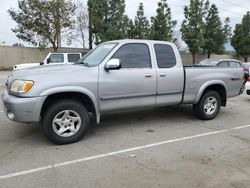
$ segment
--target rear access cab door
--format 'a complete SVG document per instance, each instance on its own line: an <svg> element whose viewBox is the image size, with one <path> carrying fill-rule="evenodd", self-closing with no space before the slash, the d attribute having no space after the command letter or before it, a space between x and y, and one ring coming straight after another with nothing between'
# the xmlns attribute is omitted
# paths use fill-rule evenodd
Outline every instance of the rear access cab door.
<svg viewBox="0 0 250 188"><path fill-rule="evenodd" d="M155 53L155 57L157 73L157 86L156 105L158 106L175 105L181 103L184 87L185 78L184 71L180 55L178 50L174 44L165 42L155 42L153 46Z"/></svg>

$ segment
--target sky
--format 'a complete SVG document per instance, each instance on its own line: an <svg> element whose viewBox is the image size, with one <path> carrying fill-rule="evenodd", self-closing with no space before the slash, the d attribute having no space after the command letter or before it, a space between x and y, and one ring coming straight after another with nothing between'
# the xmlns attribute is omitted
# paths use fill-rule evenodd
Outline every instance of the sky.
<svg viewBox="0 0 250 188"><path fill-rule="evenodd" d="M231 20L230 24L234 30L236 24L241 22L243 15L248 11L250 11L250 0L210 0L211 5L213 3L217 5L222 21L228 16ZM7 45L11 45L15 43L24 43L27 47L27 44L18 39L15 35L11 30L11 28L15 28L16 24L11 18L7 12L8 9L13 8L17 8L17 0L0 0L0 45L4 41ZM144 3L144 7L145 15L149 18L157 13L156 12L157 4L158 0L126 0L126 13L130 18L134 18L140 2ZM174 30L177 31L180 29L180 26L184 17L183 10L184 6L189 4L189 0L167 0L170 8L171 8L172 18L177 21L177 25ZM76 44L72 44L71 47L80 47ZM86 3L86 0L81 0L85 3ZM65 46L67 44L62 44Z"/></svg>

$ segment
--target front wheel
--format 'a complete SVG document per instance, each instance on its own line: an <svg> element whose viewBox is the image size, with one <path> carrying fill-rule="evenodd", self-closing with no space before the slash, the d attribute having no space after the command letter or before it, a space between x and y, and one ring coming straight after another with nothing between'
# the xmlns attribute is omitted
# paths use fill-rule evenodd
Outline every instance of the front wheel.
<svg viewBox="0 0 250 188"><path fill-rule="evenodd" d="M60 100L49 106L49 107L47 111L45 111L44 115L42 118L42 125L43 131L49 140L56 144L68 144L79 141L85 134L90 123L90 119L87 111L83 105L80 102L72 100Z"/></svg>
<svg viewBox="0 0 250 188"><path fill-rule="evenodd" d="M210 120L215 118L218 114L220 110L221 106L221 98L218 92L214 91L206 91L202 96L199 102L198 103L193 105L193 111L195 116L200 119L205 120Z"/></svg>

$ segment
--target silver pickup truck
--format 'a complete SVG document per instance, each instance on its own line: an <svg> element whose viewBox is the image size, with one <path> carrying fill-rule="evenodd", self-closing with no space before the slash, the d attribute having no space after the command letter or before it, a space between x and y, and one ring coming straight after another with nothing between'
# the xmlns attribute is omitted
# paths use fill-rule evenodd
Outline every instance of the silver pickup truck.
<svg viewBox="0 0 250 188"><path fill-rule="evenodd" d="M200 119L207 120L215 118L220 110L221 106L226 106L227 99L231 97L238 96L241 92L244 80L244 72L242 68L194 67L183 67L180 55L177 48L173 43L157 41L135 40L121 40L106 42L98 46L83 57L78 63L71 65L48 66L24 69L15 71L11 74L6 82L6 89L2 96L6 114L9 119L18 122L40 122L46 136L53 142L57 144L66 144L75 142L82 138L86 132L90 124L90 118L94 118L99 124L101 115L112 112L112 113L127 110L185 104L193 104L193 109L194 115Z"/></svg>

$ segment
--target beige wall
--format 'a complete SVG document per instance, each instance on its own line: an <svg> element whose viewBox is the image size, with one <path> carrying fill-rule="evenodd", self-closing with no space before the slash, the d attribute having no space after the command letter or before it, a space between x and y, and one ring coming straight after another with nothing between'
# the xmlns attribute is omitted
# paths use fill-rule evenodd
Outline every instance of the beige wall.
<svg viewBox="0 0 250 188"><path fill-rule="evenodd" d="M39 62L43 61L49 52L53 52L53 49L51 48L46 48L46 49L42 51L37 48L25 47L18 47L4 46L0 46L0 68L10 68L14 66L15 64L32 63ZM84 49L78 48L60 48L59 47L58 52L84 52Z"/></svg>
<svg viewBox="0 0 250 188"><path fill-rule="evenodd" d="M24 47L23 47L22 47L0 46L0 69L3 68L10 68L14 66L15 64L30 63L40 62L46 57L48 53L53 51L53 49L49 48L42 51L36 48ZM58 49L58 52L82 52L85 50L78 48L62 48ZM191 54L182 54L181 57L182 55L183 64L191 64L192 62L192 58ZM228 55L212 55L212 58L237 58L232 56ZM206 56L204 55L198 55L196 60L201 60L206 58Z"/></svg>

